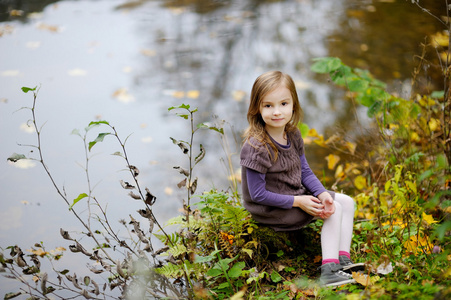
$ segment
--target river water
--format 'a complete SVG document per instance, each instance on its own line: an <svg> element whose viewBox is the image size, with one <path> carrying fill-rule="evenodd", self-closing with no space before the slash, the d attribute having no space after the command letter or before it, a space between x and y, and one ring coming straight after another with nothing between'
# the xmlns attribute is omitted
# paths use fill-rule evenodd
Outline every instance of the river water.
<svg viewBox="0 0 451 300"><path fill-rule="evenodd" d="M247 98L254 79L265 70L279 69L291 74L297 85L307 124L321 133L333 132L338 126L350 132L357 126L351 103L343 98L344 92L330 84L326 77L313 74L309 69L315 57L337 56L351 66L369 69L380 79L389 83L390 90L409 95L411 73L417 63L413 57L421 52L420 44L427 37L443 29L439 22L407 0L362 1L338 0L259 1L253 0L205 1L137 1L129 2L113 0L81 1L31 1L0 1L0 183L1 195L0 226L0 247L17 244L26 249L37 242L44 241L49 249L66 245L59 236L59 227L74 231L79 229L67 206L57 195L41 166L35 160L12 164L6 160L13 153L22 153L29 157L36 157L36 151L23 145L37 144L30 125L30 110L20 108L32 106L32 93L22 93L21 86L39 87L36 112L38 123L42 128L42 146L46 162L58 185L64 188L70 200L87 191L86 178L83 170L84 156L82 140L71 133L74 128L83 131L90 121L106 120L116 128L123 139L130 135L126 145L130 161L140 169L139 181L158 197L154 208L158 218L163 221L177 214L184 194L175 185L183 179L173 167L179 165L186 167L186 158L169 138L189 140L189 123L166 109L184 103L198 108L195 123L224 121L230 147L224 152L218 132L202 131L197 135L195 144L203 143L207 152L206 158L195 170L200 192L214 187L228 189L227 158L230 154L234 170L239 168L238 159L240 136L246 125ZM112 137L93 147L90 171L96 197L107 206L111 221L126 217L140 207L120 188L119 179L130 181L123 160L110 154L120 150ZM325 168L324 154L312 150L308 155L311 165ZM426 1L433 14L440 15L446 14L440 1ZM425 75L421 88L440 88L440 83ZM364 109L358 108L359 123L368 124ZM92 131L89 139L93 140L97 133L109 131L104 127ZM86 203L77 203L81 213L86 213ZM9 291L2 279L1 291Z"/></svg>

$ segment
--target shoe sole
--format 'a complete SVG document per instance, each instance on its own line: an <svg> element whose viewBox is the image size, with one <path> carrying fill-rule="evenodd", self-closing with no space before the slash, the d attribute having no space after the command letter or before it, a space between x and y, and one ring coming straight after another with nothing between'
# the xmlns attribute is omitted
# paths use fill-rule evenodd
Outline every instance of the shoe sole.
<svg viewBox="0 0 451 300"><path fill-rule="evenodd" d="M333 282L326 284L322 285L325 287L332 287L339 286L351 283L355 283L356 282L355 279L348 279L350 280L346 280L338 282Z"/></svg>

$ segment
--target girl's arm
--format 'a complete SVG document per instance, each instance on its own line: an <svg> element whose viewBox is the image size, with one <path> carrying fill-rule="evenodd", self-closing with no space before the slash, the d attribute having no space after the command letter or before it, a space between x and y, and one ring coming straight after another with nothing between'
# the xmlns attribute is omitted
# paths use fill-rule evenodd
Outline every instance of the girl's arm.
<svg viewBox="0 0 451 300"><path fill-rule="evenodd" d="M302 176L302 182L303 186L307 188L315 197L318 197L321 193L326 192L325 188L310 168L305 156L303 153L300 157L301 162Z"/></svg>
<svg viewBox="0 0 451 300"><path fill-rule="evenodd" d="M312 194L318 198L324 206L324 210L321 212L320 217L325 219L331 216L335 211L335 207L333 203L333 199L329 192L325 188L310 168L306 159L305 154L300 157L301 161L302 175L302 183L308 190L312 192Z"/></svg>
<svg viewBox="0 0 451 300"><path fill-rule="evenodd" d="M264 205L273 206L282 208L287 209L293 207L294 196L284 195L271 192L266 189L265 174L256 171L248 168L246 168L246 174L248 189L252 200L257 203Z"/></svg>
<svg viewBox="0 0 451 300"><path fill-rule="evenodd" d="M320 217L324 208L320 200L313 196L306 195L302 196L292 196L279 194L271 192L266 189L265 174L246 168L246 174L248 189L252 200L257 203L265 205L278 207L286 209L289 209L293 207L298 207L313 216Z"/></svg>

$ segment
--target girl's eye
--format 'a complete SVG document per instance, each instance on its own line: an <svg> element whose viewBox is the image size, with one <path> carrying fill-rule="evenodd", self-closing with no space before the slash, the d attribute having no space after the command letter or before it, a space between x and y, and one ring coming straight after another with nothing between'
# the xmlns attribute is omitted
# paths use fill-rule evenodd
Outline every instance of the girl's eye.
<svg viewBox="0 0 451 300"><path fill-rule="evenodd" d="M272 106L268 104L267 104L263 106L266 108L268 108Z"/></svg>
<svg viewBox="0 0 451 300"><path fill-rule="evenodd" d="M288 102L283 102L282 105L284 106L288 105Z"/></svg>

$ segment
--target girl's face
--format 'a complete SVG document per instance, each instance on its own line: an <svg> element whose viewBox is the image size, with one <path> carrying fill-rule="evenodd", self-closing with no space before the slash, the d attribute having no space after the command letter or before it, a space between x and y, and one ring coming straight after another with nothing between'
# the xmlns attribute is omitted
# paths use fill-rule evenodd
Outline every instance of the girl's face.
<svg viewBox="0 0 451 300"><path fill-rule="evenodd" d="M290 90L286 88L284 84L281 85L266 95L262 100L260 104L260 113L265 124L265 128L269 134L274 133L279 131L283 131L285 127L290 121L292 117L293 113L293 101Z"/></svg>

